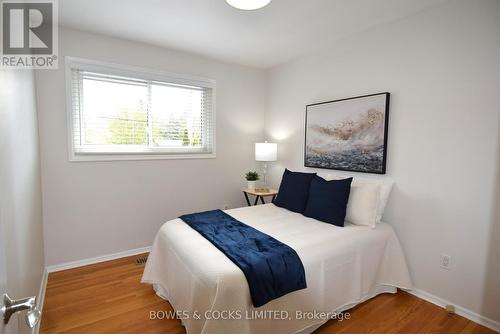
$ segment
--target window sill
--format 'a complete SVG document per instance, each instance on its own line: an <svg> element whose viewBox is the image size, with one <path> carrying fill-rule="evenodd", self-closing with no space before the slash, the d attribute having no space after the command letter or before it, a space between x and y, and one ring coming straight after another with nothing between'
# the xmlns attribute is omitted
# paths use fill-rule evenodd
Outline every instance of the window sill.
<svg viewBox="0 0 500 334"><path fill-rule="evenodd" d="M100 154L87 154L70 154L69 161L72 162L85 162L108 161L117 161L152 160L163 160L186 159L212 159L216 158L216 153L192 154L187 153L185 154L118 154L112 154L108 153Z"/></svg>

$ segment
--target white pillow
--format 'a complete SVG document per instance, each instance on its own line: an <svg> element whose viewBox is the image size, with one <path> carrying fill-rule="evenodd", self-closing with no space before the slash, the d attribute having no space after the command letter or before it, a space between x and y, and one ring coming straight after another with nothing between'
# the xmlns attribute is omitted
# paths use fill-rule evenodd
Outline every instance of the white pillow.
<svg viewBox="0 0 500 334"><path fill-rule="evenodd" d="M347 206L346 221L356 225L371 226L369 227L376 228L379 205L381 194L381 184L373 182L356 182L356 181L351 184L351 188Z"/></svg>
<svg viewBox="0 0 500 334"><path fill-rule="evenodd" d="M381 189L378 208L377 213L377 217L376 219L377 223L380 223L384 213L385 208L387 204L393 185L394 182L391 180L385 180L381 181L377 181L381 183Z"/></svg>

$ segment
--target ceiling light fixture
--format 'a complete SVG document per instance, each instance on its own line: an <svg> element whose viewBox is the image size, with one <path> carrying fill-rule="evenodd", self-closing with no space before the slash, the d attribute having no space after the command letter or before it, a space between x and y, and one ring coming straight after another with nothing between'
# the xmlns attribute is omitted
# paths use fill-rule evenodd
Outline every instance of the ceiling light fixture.
<svg viewBox="0 0 500 334"><path fill-rule="evenodd" d="M227 3L232 6L239 9L244 10L254 10L262 8L269 4L271 0L226 0Z"/></svg>

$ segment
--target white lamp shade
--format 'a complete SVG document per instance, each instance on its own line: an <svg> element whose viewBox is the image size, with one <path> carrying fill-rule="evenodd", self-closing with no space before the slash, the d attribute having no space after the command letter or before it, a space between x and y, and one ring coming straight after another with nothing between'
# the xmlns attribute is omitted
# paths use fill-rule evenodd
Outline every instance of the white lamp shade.
<svg viewBox="0 0 500 334"><path fill-rule="evenodd" d="M236 8L244 10L253 10L258 9L264 7L269 4L271 0L226 0L227 3Z"/></svg>
<svg viewBox="0 0 500 334"><path fill-rule="evenodd" d="M267 143L256 143L255 146L255 160L258 161L262 161L267 162L276 161L277 159L277 144L275 143L269 143L265 142Z"/></svg>

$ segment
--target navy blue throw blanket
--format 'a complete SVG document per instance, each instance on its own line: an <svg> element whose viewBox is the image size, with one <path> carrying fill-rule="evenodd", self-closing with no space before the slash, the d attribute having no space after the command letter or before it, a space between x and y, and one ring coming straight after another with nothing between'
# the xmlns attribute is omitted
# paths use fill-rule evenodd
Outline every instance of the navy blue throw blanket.
<svg viewBox="0 0 500 334"><path fill-rule="evenodd" d="M184 215L179 217L192 228L198 232L220 250L243 271L248 283L254 307L262 306L272 300L294 291L306 288L305 270L299 257L292 248L266 234L235 219L221 210L215 210Z"/></svg>

